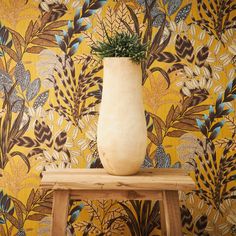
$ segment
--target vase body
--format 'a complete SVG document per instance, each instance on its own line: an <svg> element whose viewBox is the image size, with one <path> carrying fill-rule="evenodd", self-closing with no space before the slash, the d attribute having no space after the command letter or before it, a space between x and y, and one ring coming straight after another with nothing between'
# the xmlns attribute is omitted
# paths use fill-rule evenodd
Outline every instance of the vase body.
<svg viewBox="0 0 236 236"><path fill-rule="evenodd" d="M132 175L138 172L145 158L147 133L143 101L142 92L142 79L141 66L134 63L128 58L122 57L120 58L105 58L103 62L104 64L103 89L100 111L98 122L97 137L97 141L99 156L105 169L109 174L116 175Z"/></svg>

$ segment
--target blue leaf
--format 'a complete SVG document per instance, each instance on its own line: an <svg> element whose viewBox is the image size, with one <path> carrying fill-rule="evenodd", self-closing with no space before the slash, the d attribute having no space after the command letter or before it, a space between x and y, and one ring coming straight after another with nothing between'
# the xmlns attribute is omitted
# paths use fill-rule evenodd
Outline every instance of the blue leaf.
<svg viewBox="0 0 236 236"><path fill-rule="evenodd" d="M217 98L216 104L219 105L221 102L222 104L222 93L220 93Z"/></svg>
<svg viewBox="0 0 236 236"><path fill-rule="evenodd" d="M168 13L169 16L175 13L178 9L182 3L182 0L169 0L168 5L168 9L167 7Z"/></svg>
<svg viewBox="0 0 236 236"><path fill-rule="evenodd" d="M70 56L74 55L77 51L80 43L77 43L75 44L71 47L69 52L68 55Z"/></svg>
<svg viewBox="0 0 236 236"><path fill-rule="evenodd" d="M215 128L213 132L211 134L209 138L212 140L214 140L218 135L221 129L221 127L216 127L218 128Z"/></svg>
<svg viewBox="0 0 236 236"><path fill-rule="evenodd" d="M165 151L162 145L159 145L157 148L157 149L155 157L157 163L156 167L159 168L169 168L171 164L171 162L170 155L165 153Z"/></svg>
<svg viewBox="0 0 236 236"><path fill-rule="evenodd" d="M70 213L71 216L69 221L71 224L76 221L76 220L79 216L80 213L84 207L84 205L82 202L81 204L73 208Z"/></svg>
<svg viewBox="0 0 236 236"><path fill-rule="evenodd" d="M196 119L197 125L200 129L202 129L200 128L204 125L203 124L199 119Z"/></svg>
<svg viewBox="0 0 236 236"><path fill-rule="evenodd" d="M71 21L68 21L68 29L73 29L73 26Z"/></svg>
<svg viewBox="0 0 236 236"><path fill-rule="evenodd" d="M204 114L204 120L207 120L209 118L208 115Z"/></svg>
<svg viewBox="0 0 236 236"><path fill-rule="evenodd" d="M81 25L84 20L84 18L81 18L77 20L76 23L77 25Z"/></svg>
<svg viewBox="0 0 236 236"><path fill-rule="evenodd" d="M177 23L181 21L181 20L185 20L189 14L189 13L191 9L192 3L191 3L189 4L188 4L179 10L175 18L175 22Z"/></svg>
<svg viewBox="0 0 236 236"><path fill-rule="evenodd" d="M232 88L233 81L230 81L227 86L227 89L231 90Z"/></svg>
<svg viewBox="0 0 236 236"><path fill-rule="evenodd" d="M172 168L181 168L181 163L179 162L174 163L171 167Z"/></svg>
<svg viewBox="0 0 236 236"><path fill-rule="evenodd" d="M75 14L75 19L81 18L80 17L80 15L81 7L78 7Z"/></svg>
<svg viewBox="0 0 236 236"><path fill-rule="evenodd" d="M63 40L61 39L63 38L57 35L55 35L55 38L59 46L61 44Z"/></svg>
<svg viewBox="0 0 236 236"><path fill-rule="evenodd" d="M149 168L153 167L153 165L152 161L149 156L146 156L142 165L142 168Z"/></svg>
<svg viewBox="0 0 236 236"><path fill-rule="evenodd" d="M0 224L5 224L5 220L1 217L0 218Z"/></svg>
<svg viewBox="0 0 236 236"><path fill-rule="evenodd" d="M64 37L68 37L68 33L64 30L63 31L63 35ZM56 34L55 37L57 36Z"/></svg>
<svg viewBox="0 0 236 236"><path fill-rule="evenodd" d="M85 31L89 29L90 27L91 29L92 24L88 23L87 24L84 28L83 30Z"/></svg>

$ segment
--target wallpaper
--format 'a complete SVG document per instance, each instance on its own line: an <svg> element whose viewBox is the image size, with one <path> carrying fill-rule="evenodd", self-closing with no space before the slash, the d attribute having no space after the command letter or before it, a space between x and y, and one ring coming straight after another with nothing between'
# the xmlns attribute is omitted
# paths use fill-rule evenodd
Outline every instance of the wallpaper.
<svg viewBox="0 0 236 236"><path fill-rule="evenodd" d="M143 168L184 168L192 177L196 184L196 191L179 193L183 231L185 235L208 235L212 236L225 235L236 235L236 120L235 116L236 82L235 72L236 56L236 5L234 0L108 0L0 0L0 232L0 236L21 235L49 235L51 220L52 192L38 189L43 171L49 168L97 168L102 166L98 156L96 144L96 128L102 94L102 62L91 52L91 47L98 41L103 41L107 39L106 33L110 36L123 31L138 34L141 41L148 44L148 58L141 64L142 70L143 91L148 134L148 144ZM67 235L130 235L137 236L160 235L160 209L159 202L145 201L70 201Z"/></svg>

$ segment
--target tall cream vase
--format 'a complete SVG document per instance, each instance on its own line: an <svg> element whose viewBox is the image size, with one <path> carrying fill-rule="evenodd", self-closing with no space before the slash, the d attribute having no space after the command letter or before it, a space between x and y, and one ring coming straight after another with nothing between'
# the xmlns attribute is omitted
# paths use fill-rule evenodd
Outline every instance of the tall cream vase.
<svg viewBox="0 0 236 236"><path fill-rule="evenodd" d="M101 161L105 169L109 174L116 175L133 175L138 172L145 158L147 133L142 94L142 81L141 66L134 63L129 58L123 57L112 57L110 58L105 58L103 62L104 64L103 89L102 100L100 108L100 112L98 121L97 138L98 150Z"/></svg>

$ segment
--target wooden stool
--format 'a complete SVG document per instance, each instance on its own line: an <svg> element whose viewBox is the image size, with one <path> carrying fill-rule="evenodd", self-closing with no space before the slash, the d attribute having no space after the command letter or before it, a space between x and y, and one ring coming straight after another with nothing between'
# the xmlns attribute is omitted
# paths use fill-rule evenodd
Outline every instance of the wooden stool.
<svg viewBox="0 0 236 236"><path fill-rule="evenodd" d="M162 201L161 208L161 217L162 235L173 236L182 236L181 228L182 229L178 194L178 190L187 191L195 189L195 184L191 177L185 174L183 170L170 168L172 169L142 169L137 175L131 176L113 176L106 173L104 169L58 169L46 171L43 174L41 185L42 188L53 189L54 193L52 219L52 227L51 236L65 236L68 214L68 207L70 199L76 200L80 199L99 200L117 199L118 200L158 200Z"/></svg>

